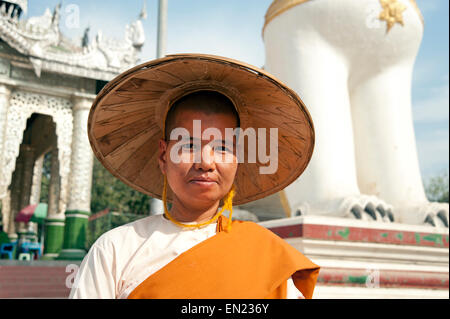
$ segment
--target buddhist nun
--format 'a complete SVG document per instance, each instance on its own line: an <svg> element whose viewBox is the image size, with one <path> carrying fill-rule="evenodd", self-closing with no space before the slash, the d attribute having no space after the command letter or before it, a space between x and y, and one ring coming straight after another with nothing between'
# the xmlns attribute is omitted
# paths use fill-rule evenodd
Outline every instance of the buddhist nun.
<svg viewBox="0 0 450 319"><path fill-rule="evenodd" d="M319 271L319 267L275 234L254 222L233 219L233 207L254 201L278 192L297 179L309 164L314 146L314 130L311 118L303 102L296 93L272 75L256 67L227 58L200 54L177 54L147 62L123 73L107 84L94 101L88 120L88 136L95 155L105 168L121 181L138 191L163 201L163 214L149 216L106 232L96 240L82 262L69 298L223 299L288 298L297 297L312 298Z"/></svg>

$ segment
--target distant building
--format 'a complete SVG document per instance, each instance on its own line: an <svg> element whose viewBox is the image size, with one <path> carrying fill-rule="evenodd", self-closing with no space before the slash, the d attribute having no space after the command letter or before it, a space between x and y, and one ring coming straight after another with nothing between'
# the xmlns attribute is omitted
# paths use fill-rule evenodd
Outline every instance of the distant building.
<svg viewBox="0 0 450 319"><path fill-rule="evenodd" d="M14 222L15 215L24 207L39 200L43 160L45 153L52 152L51 172L44 258L81 259L84 255L84 234L90 211L90 204L93 156L86 133L89 110L94 98L105 83L121 72L137 64L139 51L144 43L145 37L141 20L146 16L145 12L141 13L136 21L126 26L124 39L120 41L104 38L100 32L90 41L85 31L82 44L66 37L60 32L61 4L57 5L52 12L47 8L42 16L25 19L21 18L27 11L27 0L0 1L0 198L2 202L2 225L12 240L36 231L35 225Z"/></svg>

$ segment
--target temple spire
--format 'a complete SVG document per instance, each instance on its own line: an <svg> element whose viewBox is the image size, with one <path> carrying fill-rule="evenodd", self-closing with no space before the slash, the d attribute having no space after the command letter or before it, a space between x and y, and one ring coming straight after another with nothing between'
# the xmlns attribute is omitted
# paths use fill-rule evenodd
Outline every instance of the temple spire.
<svg viewBox="0 0 450 319"><path fill-rule="evenodd" d="M146 0L144 0L143 3L142 9L140 15L139 14L139 19L143 20L147 19L147 15Z"/></svg>

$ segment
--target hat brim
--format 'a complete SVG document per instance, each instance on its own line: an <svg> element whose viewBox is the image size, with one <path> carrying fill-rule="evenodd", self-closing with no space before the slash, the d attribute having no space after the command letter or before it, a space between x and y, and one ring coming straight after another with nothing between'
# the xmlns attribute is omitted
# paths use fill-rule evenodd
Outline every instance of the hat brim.
<svg viewBox="0 0 450 319"><path fill-rule="evenodd" d="M265 128L268 136L271 128L277 128L278 138L277 171L272 174L260 174L260 167L267 166L271 163L262 164L257 158L256 163L243 162L239 164L235 179L236 194L232 203L239 205L263 198L283 189L298 178L306 168L312 156L314 145L314 130L312 121L308 111L299 96L275 77L256 67L234 60L222 57L202 54L176 54L142 64L121 74L107 84L97 96L89 113L88 126L88 136L94 153L100 162L116 177L129 186L154 198L162 199L163 179L158 162L158 142L163 136L164 121L168 110L173 102L184 95L200 90L214 90L226 95L232 100L238 112L242 129L253 128L257 132L259 128ZM169 202L172 195L168 192Z"/></svg>

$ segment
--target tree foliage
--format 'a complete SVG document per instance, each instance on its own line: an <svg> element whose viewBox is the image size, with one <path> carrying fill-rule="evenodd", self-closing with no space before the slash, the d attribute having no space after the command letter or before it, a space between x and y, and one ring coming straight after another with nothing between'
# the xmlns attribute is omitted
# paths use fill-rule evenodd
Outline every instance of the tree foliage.
<svg viewBox="0 0 450 319"><path fill-rule="evenodd" d="M440 175L430 178L425 184L426 194L429 200L435 202L445 202L449 203L449 179L448 172L444 174Z"/></svg>
<svg viewBox="0 0 450 319"><path fill-rule="evenodd" d="M135 190L124 184L105 169L98 160L94 156L91 198L91 213L95 213L108 208L112 211L127 214L147 215L150 209L149 204L150 197ZM50 181L51 165L51 151L44 156L43 170L41 184L40 202L48 203L48 193Z"/></svg>
<svg viewBox="0 0 450 319"><path fill-rule="evenodd" d="M112 211L116 211L125 214L147 215L150 209L149 204L150 197L135 190L126 185L106 170L96 158L94 158L92 187L91 204L91 212L94 213L102 210L108 208Z"/></svg>
<svg viewBox="0 0 450 319"><path fill-rule="evenodd" d="M51 156L52 152L49 152L45 154L43 162L42 176L41 181L40 198L40 202L44 203L48 203L48 194L50 181L51 169Z"/></svg>

